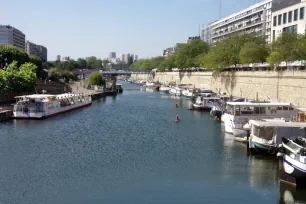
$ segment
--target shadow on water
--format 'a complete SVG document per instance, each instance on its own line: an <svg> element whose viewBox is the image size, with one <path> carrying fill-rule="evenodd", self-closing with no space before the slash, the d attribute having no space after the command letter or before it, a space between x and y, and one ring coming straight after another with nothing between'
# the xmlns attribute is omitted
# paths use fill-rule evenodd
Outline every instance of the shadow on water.
<svg viewBox="0 0 306 204"><path fill-rule="evenodd" d="M306 196L305 198L306 193L306 189L302 189L296 188L284 183L280 182L280 188L279 186L280 192L280 198L278 203L281 204L294 203L299 204L306 203Z"/></svg>

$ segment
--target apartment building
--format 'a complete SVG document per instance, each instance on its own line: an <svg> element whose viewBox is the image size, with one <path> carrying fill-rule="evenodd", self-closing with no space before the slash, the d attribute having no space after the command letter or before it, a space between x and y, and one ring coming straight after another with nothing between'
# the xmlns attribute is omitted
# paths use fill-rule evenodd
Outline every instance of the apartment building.
<svg viewBox="0 0 306 204"><path fill-rule="evenodd" d="M33 43L29 41L26 41L26 51L29 55L33 55L39 57L41 60L46 61L47 61L47 48L41 45L38 45Z"/></svg>
<svg viewBox="0 0 306 204"><path fill-rule="evenodd" d="M273 22L271 36L272 41L276 39L278 37L284 32L294 33L301 34L305 34L306 25L305 14L306 1L304 0L274 0L273 3L272 12L273 10L272 16Z"/></svg>
<svg viewBox="0 0 306 204"><path fill-rule="evenodd" d="M267 42L271 42L271 30L272 12L271 7L272 9L272 0L267 0L253 5L248 8L217 21L211 23L206 27L201 29L201 39L209 43L214 43L221 40L230 35L234 33L253 33L259 36L264 36Z"/></svg>
<svg viewBox="0 0 306 204"><path fill-rule="evenodd" d="M25 34L24 34L19 30L9 25L0 25L0 44L5 45L10 45L14 46L23 50L25 50Z"/></svg>

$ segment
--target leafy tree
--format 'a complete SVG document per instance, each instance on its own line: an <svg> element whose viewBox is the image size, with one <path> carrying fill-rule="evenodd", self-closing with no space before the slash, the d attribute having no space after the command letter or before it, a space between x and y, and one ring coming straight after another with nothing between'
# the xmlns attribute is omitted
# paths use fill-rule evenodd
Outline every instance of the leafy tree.
<svg viewBox="0 0 306 204"><path fill-rule="evenodd" d="M78 58L77 63L78 63L78 67L82 69L87 68L87 63L86 59L82 58Z"/></svg>
<svg viewBox="0 0 306 204"><path fill-rule="evenodd" d="M94 86L95 85L100 86L104 86L106 85L106 81L101 74L98 73L100 72L92 72L89 77L88 82L89 84Z"/></svg>
<svg viewBox="0 0 306 204"><path fill-rule="evenodd" d="M175 56L173 55L171 56L170 56L164 59L161 63L159 68L162 70L170 69L175 68Z"/></svg>
<svg viewBox="0 0 306 204"><path fill-rule="evenodd" d="M239 58L241 63L246 64L250 63L254 63L261 62L261 63L265 62L266 59L268 55L268 50L266 46L265 45L261 45L254 42L246 42L242 47L240 51Z"/></svg>
<svg viewBox="0 0 306 204"><path fill-rule="evenodd" d="M294 53L296 46L299 43L297 35L292 33L283 32L282 35L277 38L276 41L273 42L272 47L272 51L277 51L277 56L281 58L281 60L286 62L297 60L298 58ZM274 58L276 54L274 53L273 59Z"/></svg>
<svg viewBox="0 0 306 204"><path fill-rule="evenodd" d="M88 57L86 58L87 62L88 68L93 69L98 69L102 68L102 62L101 60L96 58L95 56L90 56L92 57Z"/></svg>
<svg viewBox="0 0 306 204"><path fill-rule="evenodd" d="M306 35L299 35L298 34L297 39L294 45L293 44L293 48L294 46L292 54L293 55L293 59L300 60L305 60L306 58Z"/></svg>
<svg viewBox="0 0 306 204"><path fill-rule="evenodd" d="M277 68L283 60L283 55L278 51L272 51L267 59L267 61L270 65L274 65L274 68Z"/></svg>
<svg viewBox="0 0 306 204"><path fill-rule="evenodd" d="M129 57L128 60L127 65L130 66L132 65L134 61L132 57Z"/></svg>
<svg viewBox="0 0 306 204"><path fill-rule="evenodd" d="M30 91L34 90L35 86L36 78L36 71L37 67L35 64L31 63L26 63L22 65L21 65L19 69L19 75L22 80L21 83L21 87L23 91Z"/></svg>
<svg viewBox="0 0 306 204"><path fill-rule="evenodd" d="M200 40L193 40L186 44L182 44L178 46L176 51L175 56L176 56L175 63L178 68L187 68L191 67L198 66L196 59L197 56L208 52L209 48L208 44Z"/></svg>

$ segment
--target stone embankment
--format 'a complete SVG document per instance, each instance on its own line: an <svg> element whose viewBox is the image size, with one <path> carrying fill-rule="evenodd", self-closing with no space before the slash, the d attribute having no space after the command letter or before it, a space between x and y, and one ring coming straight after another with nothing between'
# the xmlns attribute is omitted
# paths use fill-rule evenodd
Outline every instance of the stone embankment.
<svg viewBox="0 0 306 204"><path fill-rule="evenodd" d="M159 81L163 83L175 82L178 84L192 84L197 88L201 88L210 89L216 92L229 94L238 97L244 97L255 100L257 93L260 100L278 100L292 103L299 107L306 107L306 72L304 71L250 71L241 71L239 72L223 72L216 74L212 72L158 72L154 74L133 74L131 78L138 79L146 79L153 76L155 81Z"/></svg>

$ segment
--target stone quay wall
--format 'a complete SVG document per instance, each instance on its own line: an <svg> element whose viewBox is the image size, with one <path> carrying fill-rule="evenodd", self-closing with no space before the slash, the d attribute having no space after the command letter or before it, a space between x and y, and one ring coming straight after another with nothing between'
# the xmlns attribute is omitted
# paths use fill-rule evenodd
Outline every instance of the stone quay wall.
<svg viewBox="0 0 306 204"><path fill-rule="evenodd" d="M154 81L158 81L162 83L176 82L178 84L193 84L195 88L212 89L214 92L223 93L237 97L245 97L249 99L256 99L257 94L259 100L278 100L292 103L298 107L306 107L306 72L302 71L244 71L240 71L238 72L223 72L216 74L212 72L158 72L154 74L132 74L132 79L143 79L154 78Z"/></svg>

